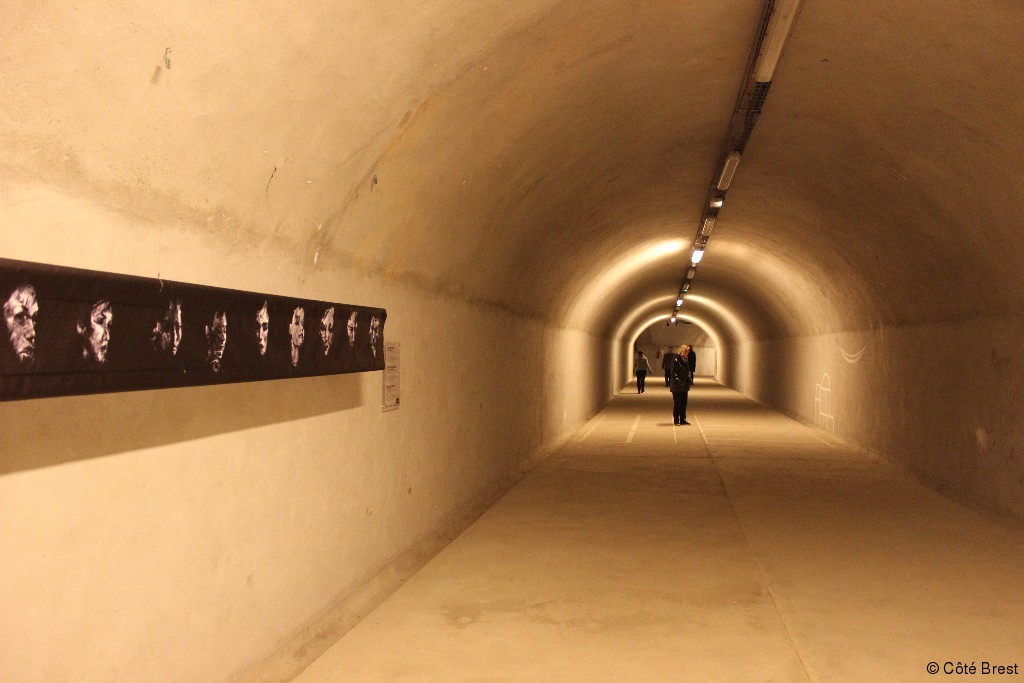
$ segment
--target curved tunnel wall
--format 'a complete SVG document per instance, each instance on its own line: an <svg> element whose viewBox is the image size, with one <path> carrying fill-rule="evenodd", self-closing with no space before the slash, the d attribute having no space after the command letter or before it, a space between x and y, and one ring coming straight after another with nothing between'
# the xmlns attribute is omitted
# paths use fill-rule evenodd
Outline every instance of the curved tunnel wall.
<svg viewBox="0 0 1024 683"><path fill-rule="evenodd" d="M973 10L940 3L925 18L909 7L895 8L880 25L854 6L804 3L767 104L731 192L738 199L722 213L720 238L706 252L707 265L748 269L750 276L732 278L734 291L748 290L732 307L751 321L751 332L730 350L736 361L722 379L751 396L799 418L828 428L869 450L894 459L934 484L1003 511L1024 514L1024 437L1011 416L1022 403L1020 364L1008 345L1020 333L1024 308L1015 274L1021 267L1020 226L1024 201L1008 160L1020 158L1024 137L1014 122L1023 104L1020 50L989 52L985 45L1017 45L1024 21L1022 7L990 2ZM821 408L822 386L830 387L824 413ZM708 269L707 280L726 280ZM912 37L900 27L915 25ZM764 326L762 311L775 322Z"/></svg>
<svg viewBox="0 0 1024 683"><path fill-rule="evenodd" d="M0 108L0 214L4 257L387 307L389 338L403 343L402 409L381 415L379 376L363 375L4 404L0 540L4 552L0 668L21 680L216 680L263 669L275 650L289 657L340 628L397 575L498 494L528 461L564 438L627 381L629 343L651 318L667 313L689 254L656 247L692 236L761 8L755 1L685 2L620 3L435 1L400 7L344 2L250 9L241 3L130 6L101 1L78 7L36 0L3 5L4 108ZM1013 347L1022 331L1024 189L1021 184L1024 7L1000 0L972 3L805 0L684 313L717 340L720 379L759 400L906 465L925 478L1002 510L1024 514L1024 437L1016 417L1024 400L1022 360Z"/></svg>
<svg viewBox="0 0 1024 683"><path fill-rule="evenodd" d="M600 378L579 365L600 352L591 335L448 297L425 288L326 269L296 278L281 260L268 272L250 267L262 254L212 240L188 241L206 256L166 246L159 250L165 277L323 299L342 291L347 300L379 304L389 309L388 338L402 343L402 408L382 414L380 373L29 401L0 405L4 427L0 481L0 544L9 560L3 563L2 669L20 680L226 680L250 669L295 637L301 640L281 657L292 666L333 631L350 620L505 490L523 468L595 411L604 399ZM142 220L94 204L38 192L27 198L4 183L2 214L33 235L32 246L11 256L154 276L158 250L142 246ZM168 227L165 238L181 233Z"/></svg>
<svg viewBox="0 0 1024 683"><path fill-rule="evenodd" d="M880 27L870 4L804 2L781 61L764 111L741 163L683 311L712 317L724 336L722 381L809 424L825 426L869 451L895 459L936 486L1017 516L1024 512L1024 440L1011 415L1021 406L1020 364L1008 345L1020 333L1023 308L1017 276L1023 262L1019 233L1024 202L1012 160L1021 158L1024 141L1018 122L1022 105L1021 51L988 48L1018 44L1024 22L1022 7L990 2L972 9L940 2L928 7L887 7ZM654 295L653 276L636 283L634 301ZM614 320L629 315L631 301L609 302ZM677 264L672 275L677 281L686 264Z"/></svg>
<svg viewBox="0 0 1024 683"><path fill-rule="evenodd" d="M380 374L31 401L0 405L4 427L0 484L0 545L3 549L0 669L17 680L220 680L302 665L326 642L506 489L526 465L592 415L608 396L602 364L603 340L586 330L563 328L494 285L480 287L472 279L515 268L516 254L496 246L504 228L486 217L445 234L447 203L473 204L436 192L464 186L446 137L424 146L425 159L402 147L402 128L424 120L462 75L485 67L486 50L557 3L482 4L441 2L417 11L365 9L352 2L254 14L240 6L126 9L121 3L93 3L70 15L60 3L5 4L5 93L0 209L4 257L388 308L387 338L402 343L402 408L382 414ZM474 174L472 192L487 198L492 190Z"/></svg>

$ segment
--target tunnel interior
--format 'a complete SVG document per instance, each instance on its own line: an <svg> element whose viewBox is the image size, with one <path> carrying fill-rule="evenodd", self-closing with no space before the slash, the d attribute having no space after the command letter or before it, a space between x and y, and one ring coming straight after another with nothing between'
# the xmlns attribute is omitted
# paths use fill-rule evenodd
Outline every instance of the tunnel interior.
<svg viewBox="0 0 1024 683"><path fill-rule="evenodd" d="M1024 167L1024 5L1009 0L892 2L802 0L770 88L676 326L667 325L766 4L752 0L619 2L428 0L416 3L138 3L13 0L3 6L0 208L1 258L387 308L387 340L402 343L401 409L382 413L379 373L1 403L0 545L4 550L0 668L20 680L226 680L256 669L283 646L316 639L315 628L338 632L410 567L430 555L596 413L630 380L632 350L696 342L707 373L734 390L874 457L888 459L931 487L1014 520L1024 516L1024 363L1014 346L1024 332Z"/></svg>
<svg viewBox="0 0 1024 683"><path fill-rule="evenodd" d="M717 349L714 338L697 325L686 321L676 325L670 325L665 317L648 326L636 336L632 348L642 350L648 358L655 378L665 373L668 365L666 354L676 353L681 345L689 345L695 356L695 375L715 377L717 368Z"/></svg>

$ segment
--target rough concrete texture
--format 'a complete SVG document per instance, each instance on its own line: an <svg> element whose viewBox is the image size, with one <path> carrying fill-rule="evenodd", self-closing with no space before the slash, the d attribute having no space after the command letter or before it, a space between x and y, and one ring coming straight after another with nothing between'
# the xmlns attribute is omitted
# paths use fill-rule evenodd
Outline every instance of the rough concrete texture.
<svg viewBox="0 0 1024 683"><path fill-rule="evenodd" d="M672 426L668 392L662 386L637 397L628 389L296 680L302 683L393 680L929 681L929 662L1021 664L1019 625L1024 617L1024 533L945 499L897 469L705 379L692 392L688 426Z"/></svg>
<svg viewBox="0 0 1024 683"><path fill-rule="evenodd" d="M0 257L388 308L387 338L402 343L402 409L380 414L380 376L339 377L3 404L0 413L0 671L13 680L217 681L251 671L320 627L337 630L391 582L380 577L425 550L597 411L629 378L630 342L672 306L763 6L758 0L593 0L423 0L413 3L342 0L290 3L7 0L0 9ZM1014 348L1024 313L1024 185L1018 182L1024 157L1024 4L1013 0L954 1L804 0L683 313L717 349L717 376L747 395L904 465L922 479L993 508L1024 515L1023 369Z"/></svg>
<svg viewBox="0 0 1024 683"><path fill-rule="evenodd" d="M926 480L961 497L1019 517L1024 516L1024 431L1017 411L1024 396L1024 366L1014 346L1024 333L1024 319L987 319L785 339L736 346L734 355L746 356L748 367L763 368L761 372L726 374L724 380L758 400L778 407L804 422L835 433L873 453L896 460Z"/></svg>

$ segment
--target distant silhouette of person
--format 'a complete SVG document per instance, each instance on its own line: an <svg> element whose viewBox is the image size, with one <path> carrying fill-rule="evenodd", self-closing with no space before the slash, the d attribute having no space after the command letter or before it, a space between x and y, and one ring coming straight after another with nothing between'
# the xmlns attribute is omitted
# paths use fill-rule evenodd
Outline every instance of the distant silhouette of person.
<svg viewBox="0 0 1024 683"><path fill-rule="evenodd" d="M663 370L665 378L665 386L668 387L670 383L670 375L671 365L676 355L671 347L666 351L662 358L662 364L661 366Z"/></svg>
<svg viewBox="0 0 1024 683"><path fill-rule="evenodd" d="M633 371L637 381L638 394L645 393L645 380L648 373L652 372L650 364L647 358L642 350L637 350L634 359L634 366Z"/></svg>
<svg viewBox="0 0 1024 683"><path fill-rule="evenodd" d="M39 308L35 287L27 283L19 286L11 292L2 307L3 318L9 337L10 346L2 356L13 360L10 364L22 370L31 368L36 358L36 330Z"/></svg>
<svg viewBox="0 0 1024 683"><path fill-rule="evenodd" d="M693 382L693 374L690 369L689 355L690 351L688 345L684 345L679 348L678 355L674 356L670 371L669 387L673 397L673 416L675 425L687 425L686 413L688 398L688 392Z"/></svg>

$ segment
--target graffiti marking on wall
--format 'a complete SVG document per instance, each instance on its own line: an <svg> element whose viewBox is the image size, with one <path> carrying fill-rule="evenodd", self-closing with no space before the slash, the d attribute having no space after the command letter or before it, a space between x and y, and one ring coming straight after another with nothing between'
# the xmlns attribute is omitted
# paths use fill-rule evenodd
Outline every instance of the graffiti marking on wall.
<svg viewBox="0 0 1024 683"><path fill-rule="evenodd" d="M839 349L844 361L850 364L854 364L860 361L862 358L866 349L866 345L858 351L854 353L849 353L843 349L840 344Z"/></svg>
<svg viewBox="0 0 1024 683"><path fill-rule="evenodd" d="M830 378L826 372L820 382L816 384L815 393L815 425L834 433L835 421L832 409Z"/></svg>

